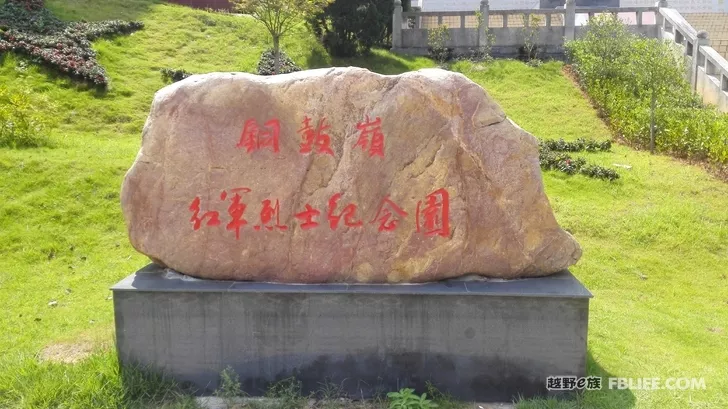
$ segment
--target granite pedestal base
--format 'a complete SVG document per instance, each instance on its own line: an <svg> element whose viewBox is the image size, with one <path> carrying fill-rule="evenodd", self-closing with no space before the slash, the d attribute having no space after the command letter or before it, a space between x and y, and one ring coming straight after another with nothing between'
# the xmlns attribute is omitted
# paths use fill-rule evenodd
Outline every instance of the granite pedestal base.
<svg viewBox="0 0 728 409"><path fill-rule="evenodd" d="M567 271L545 278L504 281L448 281L424 284L384 285L354 285L340 284L304 285L196 280L168 272L152 264L113 286L117 345L120 362L124 365L139 365L164 372L181 382L192 383L201 394L210 394L218 385L220 371L229 365L239 374L244 391L254 396L262 395L271 383L293 376L303 382L304 392L319 390L326 381L340 386L352 397L359 398L408 387L423 391L427 380L457 399L469 401L508 401L519 395L527 397L546 395L546 377L554 375L585 376L586 367L589 291Z"/></svg>

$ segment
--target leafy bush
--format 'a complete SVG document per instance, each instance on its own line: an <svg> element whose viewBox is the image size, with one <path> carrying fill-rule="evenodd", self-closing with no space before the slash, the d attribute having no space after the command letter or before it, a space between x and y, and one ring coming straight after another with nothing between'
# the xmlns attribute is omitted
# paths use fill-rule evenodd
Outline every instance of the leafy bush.
<svg viewBox="0 0 728 409"><path fill-rule="evenodd" d="M181 69L164 68L160 70L164 81L167 82L177 82L187 78L193 74Z"/></svg>
<svg viewBox="0 0 728 409"><path fill-rule="evenodd" d="M46 145L48 141L44 132L54 124L48 119L53 117L52 112L55 108L46 100L39 97L34 97L30 91L13 92L0 85L0 146L5 147L18 148L37 147Z"/></svg>
<svg viewBox="0 0 728 409"><path fill-rule="evenodd" d="M275 75L275 62L273 49L267 49L262 54L258 64L258 75ZM284 51L280 50L279 52L280 62L280 66L279 73L282 74L301 71L301 68L295 64L295 63Z"/></svg>
<svg viewBox="0 0 728 409"><path fill-rule="evenodd" d="M442 25L434 29L428 30L428 51L430 58L431 58L440 64L442 64L451 59L453 55L453 49L447 47L447 43L450 39L450 34L447 25Z"/></svg>
<svg viewBox="0 0 728 409"><path fill-rule="evenodd" d="M364 2L356 0L336 0L309 20L309 24L312 30L332 56L339 57L349 57L366 54L375 46L386 46L391 41L392 19L395 3L391 0L371 0Z"/></svg>
<svg viewBox="0 0 728 409"><path fill-rule="evenodd" d="M91 45L91 41L104 36L130 33L143 27L142 22L126 22L117 20L88 23L89 22L64 22L58 19L47 9L42 8L42 2L24 1L12 1L0 6L0 53L11 51L29 56L33 62L49 66L74 78L105 88L109 82L105 71L97 61L96 54Z"/></svg>
<svg viewBox="0 0 728 409"><path fill-rule="evenodd" d="M427 398L427 394L424 393L419 396L414 393L414 389L404 388L397 392L391 392L387 394L390 404L389 409L428 409L437 407L439 406Z"/></svg>
<svg viewBox="0 0 728 409"><path fill-rule="evenodd" d="M711 107L705 107L693 92L686 78L684 62L672 45L660 40L643 38L630 33L619 19L610 15L604 15L590 20L588 33L579 40L571 41L566 44L567 53L580 84L590 97L602 116L606 117L610 126L615 133L636 146L646 147L682 158L705 159L721 164L728 164L728 115L723 114Z"/></svg>

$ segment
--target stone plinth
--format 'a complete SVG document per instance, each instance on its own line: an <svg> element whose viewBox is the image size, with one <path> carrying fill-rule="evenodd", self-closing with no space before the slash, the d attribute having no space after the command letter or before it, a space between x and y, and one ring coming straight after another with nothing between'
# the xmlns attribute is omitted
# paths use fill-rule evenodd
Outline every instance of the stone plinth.
<svg viewBox="0 0 728 409"><path fill-rule="evenodd" d="M246 393L261 396L271 382L294 376L303 382L305 392L319 389L324 381L342 385L345 392L356 398L409 386L422 391L429 380L442 391L451 393L457 399L473 401L507 401L520 394L526 397L545 395L547 375L586 375L588 307L591 294L568 270L548 277L506 281L450 281L422 284L309 284L305 285L220 281L190 279L150 265L113 286L118 355L122 364L138 364L164 371L179 381L193 383L201 394L208 394L218 386L219 374L228 364L236 370Z"/></svg>

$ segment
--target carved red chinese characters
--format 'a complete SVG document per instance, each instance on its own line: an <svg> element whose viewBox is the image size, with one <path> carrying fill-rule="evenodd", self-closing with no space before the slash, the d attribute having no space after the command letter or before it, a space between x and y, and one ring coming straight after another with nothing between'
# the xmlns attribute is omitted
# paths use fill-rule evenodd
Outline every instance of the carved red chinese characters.
<svg viewBox="0 0 728 409"><path fill-rule="evenodd" d="M388 77L353 67L308 71L265 78L243 73L195 76L166 87L156 94L137 160L124 178L122 204L132 246L158 263L188 275L203 278L308 283L333 282L425 282L473 274L503 278L533 277L555 273L575 263L582 253L574 238L558 226L542 187L536 139L509 121L481 87L459 74L440 70L426 70Z"/></svg>

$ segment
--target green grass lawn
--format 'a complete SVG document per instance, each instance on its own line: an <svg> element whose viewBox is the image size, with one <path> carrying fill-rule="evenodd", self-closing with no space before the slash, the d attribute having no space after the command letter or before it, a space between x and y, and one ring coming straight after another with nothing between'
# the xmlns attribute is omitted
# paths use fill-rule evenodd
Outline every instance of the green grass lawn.
<svg viewBox="0 0 728 409"><path fill-rule="evenodd" d="M141 132L154 92L164 85L158 69L168 67L197 72L222 71L254 71L259 56L269 43L265 31L250 18L206 13L151 0L48 0L49 7L63 19L140 19L147 26L132 35L97 41L94 46L112 81L108 93L87 90L32 64L23 69L17 57L7 54L0 63L0 81L11 88L24 86L56 103L57 111L47 113L60 123L50 136L52 147L28 150L0 149L0 302L5 312L0 318L0 407L98 407L121 407L178 397L169 385L154 379L123 384L109 345L113 342L113 314L109 287L147 262L129 246L117 196L123 176L139 150ZM544 174L545 187L561 225L576 235L585 253L573 271L595 295L591 305L589 337L589 374L619 377L704 377L708 389L693 391L642 390L589 392L570 402L523 401L520 408L728 408L728 186L696 166L616 145L610 153L583 154L590 161L604 166L629 165L629 170L618 168L623 178L613 183L550 172ZM609 132L576 87L561 74L561 63L548 63L534 69L516 61L500 61L487 65L460 62L451 67L484 86L517 124L541 138L610 138ZM298 64L306 68L357 64L388 75L434 65L427 59L395 56L379 49L371 57L333 61L301 24L281 45ZM77 364L48 363L37 358L46 347L88 345L101 351ZM192 404L182 398L180 405Z"/></svg>

